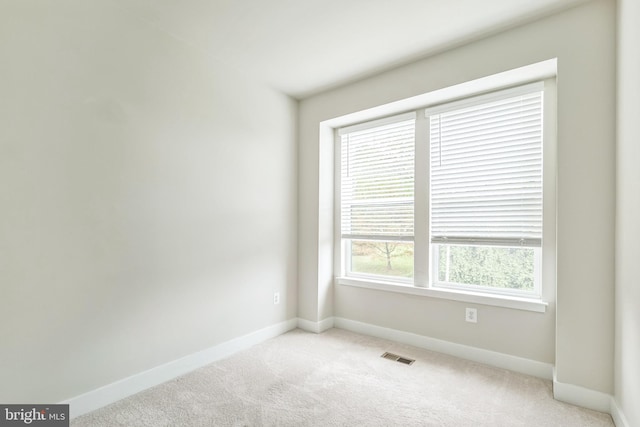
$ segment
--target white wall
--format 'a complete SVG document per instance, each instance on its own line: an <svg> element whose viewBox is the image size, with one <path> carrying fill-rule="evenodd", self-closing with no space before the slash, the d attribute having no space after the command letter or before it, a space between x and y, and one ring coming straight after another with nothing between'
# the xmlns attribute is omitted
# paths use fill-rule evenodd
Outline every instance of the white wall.
<svg viewBox="0 0 640 427"><path fill-rule="evenodd" d="M306 99L300 103L299 280L299 317L315 321L333 315L523 357L556 365L558 381L608 393L613 391L613 321L615 130L615 1L600 0L559 14ZM322 287L332 272L327 268L326 232L332 225L324 213L332 201L325 195L333 188L330 180L318 179L331 164L323 157L327 150L319 145L318 126L320 122L351 113L555 57L558 61L558 138L557 291L547 288L545 297L551 302L546 314L483 306L479 311L480 322L476 325L463 322L465 303L343 286L335 287L334 308L321 297L327 292Z"/></svg>
<svg viewBox="0 0 640 427"><path fill-rule="evenodd" d="M637 44L640 39L640 3L636 0L618 0L618 129L617 162L616 273L615 395L618 404L627 418L628 426L640 426L640 330L640 172L640 51Z"/></svg>
<svg viewBox="0 0 640 427"><path fill-rule="evenodd" d="M61 0L46 2L12 0L0 2L0 402L57 402L160 364L296 316L296 205L297 152L295 141L296 102L250 80L105 1ZM273 306L273 291L280 291L283 303Z"/></svg>

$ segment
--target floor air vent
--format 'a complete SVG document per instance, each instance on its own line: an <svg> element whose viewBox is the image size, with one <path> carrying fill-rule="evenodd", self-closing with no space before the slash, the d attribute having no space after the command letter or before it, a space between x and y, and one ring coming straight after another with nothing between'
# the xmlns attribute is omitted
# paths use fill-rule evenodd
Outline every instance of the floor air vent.
<svg viewBox="0 0 640 427"><path fill-rule="evenodd" d="M386 352L380 357L390 360L409 365L413 364L415 360L407 358L391 353Z"/></svg>

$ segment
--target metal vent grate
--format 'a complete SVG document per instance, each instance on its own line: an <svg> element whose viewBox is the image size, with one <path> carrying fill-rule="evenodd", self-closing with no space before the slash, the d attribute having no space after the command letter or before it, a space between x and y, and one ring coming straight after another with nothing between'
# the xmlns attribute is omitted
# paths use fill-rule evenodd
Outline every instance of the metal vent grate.
<svg viewBox="0 0 640 427"><path fill-rule="evenodd" d="M413 364L416 361L413 359L411 359L404 357L391 353L386 352L380 357L390 360L409 365Z"/></svg>

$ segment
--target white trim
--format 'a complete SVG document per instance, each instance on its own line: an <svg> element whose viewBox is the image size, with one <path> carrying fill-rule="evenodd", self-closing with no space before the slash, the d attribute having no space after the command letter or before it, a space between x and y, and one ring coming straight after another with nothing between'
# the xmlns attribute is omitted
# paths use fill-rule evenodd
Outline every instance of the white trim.
<svg viewBox="0 0 640 427"><path fill-rule="evenodd" d="M542 247L524 247L533 251L534 265L534 291L527 291L505 288L501 288L479 285L473 285L448 281L448 273L449 267L447 266L445 270L447 272L445 281L440 281L438 275L434 269L433 273L432 284L430 288L436 290L450 290L477 295L496 295L516 298L517 300L534 301L541 301L542 288L540 267L542 255ZM434 266L439 265L439 249L432 250L432 263ZM457 244L448 245L442 242L431 245L438 245L457 246ZM522 248L517 246L505 246L502 248ZM467 246L475 246L471 244Z"/></svg>
<svg viewBox="0 0 640 427"><path fill-rule="evenodd" d="M415 111L400 114L371 121L355 124L349 126L343 127L338 129L338 135L344 135L348 133L360 131L372 128L389 124L411 120L415 120L417 115Z"/></svg>
<svg viewBox="0 0 640 427"><path fill-rule="evenodd" d="M429 253L430 249L429 238L431 208L430 203L430 185L429 181L431 164L430 159L430 136L428 119L422 114L418 114L415 124L414 179L414 266L413 285L423 287L428 287L431 268ZM426 214L426 217L421 216Z"/></svg>
<svg viewBox="0 0 640 427"><path fill-rule="evenodd" d="M478 95L486 92L503 89L529 82L555 77L557 73L557 57L547 60L462 83L386 104L348 114L321 122L320 126L327 126L333 128L338 128L395 114L423 108L466 97Z"/></svg>
<svg viewBox="0 0 640 427"><path fill-rule="evenodd" d="M560 382L557 379L556 373L554 368L553 377L553 395L555 399L564 402L601 412L610 413L611 409L611 395L579 386Z"/></svg>
<svg viewBox="0 0 640 427"><path fill-rule="evenodd" d="M297 327L303 330L310 332L317 333L321 333L325 331L334 327L334 318L330 317L322 320L318 322L315 322L300 318L297 319Z"/></svg>
<svg viewBox="0 0 640 427"><path fill-rule="evenodd" d="M442 353L492 366L546 379L552 379L553 366L550 364L520 357L478 348L455 343L407 332L337 317L334 319L335 327L354 332L394 341Z"/></svg>
<svg viewBox="0 0 640 427"><path fill-rule="evenodd" d="M398 283L392 283L370 280L362 280L349 277L349 278L340 277L335 280L337 284L384 291L400 293L465 302L493 306L544 313L549 303L541 300L522 298L506 295L479 293L475 293L461 290L428 288Z"/></svg>
<svg viewBox="0 0 640 427"><path fill-rule="evenodd" d="M338 284L438 298L544 313L548 305L543 299L551 299L555 291L555 212L556 90L557 60L555 58L472 81L321 122L320 129L333 129L334 165L334 225L333 235L334 263L333 274ZM422 151L426 146L418 141L429 141L430 134L425 119L430 115L444 111L535 91L543 91L544 136L543 141L543 224L543 255L537 251L535 273L535 290L531 293L495 289L467 288L460 284L435 284L435 280L430 280L433 271L435 251L431 250L429 233L431 221L416 221L417 217L430 217L429 182L422 182L418 177L429 177L429 154ZM385 239L398 240L414 239L414 276L410 279L395 278L390 280L380 276L370 276L351 273L349 247L343 240L368 240L372 236L341 235L341 202L340 198L341 176L340 134L406 118L416 118L415 138L414 233L414 238L389 237ZM413 111L392 116L391 113L399 113L408 105L414 106ZM416 107L418 99L424 104ZM411 281L413 286L402 285ZM329 142L321 139L321 145ZM504 241L492 243L504 245Z"/></svg>
<svg viewBox="0 0 640 427"><path fill-rule="evenodd" d="M631 426L619 405L617 403L615 397L611 397L611 404L610 413L616 427L631 427Z"/></svg>
<svg viewBox="0 0 640 427"><path fill-rule="evenodd" d="M553 379L553 391L555 399L602 412L610 413L617 427L631 427L621 409L614 398L608 394L557 381L554 368L551 364L459 344L424 336L338 317L329 317L318 322L314 322L300 318L288 320L222 343L212 347L128 377L59 403L70 405L70 418L72 419L105 406L132 395L180 376L280 335L298 327L309 332L320 333L334 327L398 342L513 371L546 379Z"/></svg>
<svg viewBox="0 0 640 427"><path fill-rule="evenodd" d="M539 81L527 84L493 92L486 94L453 101L429 107L425 109L425 117L450 111L452 110L465 108L506 98L529 94L535 92L539 92L544 90L544 85L543 81Z"/></svg>
<svg viewBox="0 0 640 427"><path fill-rule="evenodd" d="M333 234L333 273L334 277L343 275L347 271L351 271L351 263L350 256L347 252L348 245L342 240L341 235L342 214L341 209L341 193L340 191L342 183L341 170L342 148L341 139L338 135L337 129L334 129L334 135L333 146L334 150L333 167L333 186L331 190L334 196L333 203L334 213Z"/></svg>
<svg viewBox="0 0 640 427"><path fill-rule="evenodd" d="M298 320L294 318L259 330L248 334L216 345L212 347L150 369L133 375L115 382L59 403L70 405L70 418L74 418L105 406L127 397L185 374L216 361L224 358L262 342L296 328Z"/></svg>

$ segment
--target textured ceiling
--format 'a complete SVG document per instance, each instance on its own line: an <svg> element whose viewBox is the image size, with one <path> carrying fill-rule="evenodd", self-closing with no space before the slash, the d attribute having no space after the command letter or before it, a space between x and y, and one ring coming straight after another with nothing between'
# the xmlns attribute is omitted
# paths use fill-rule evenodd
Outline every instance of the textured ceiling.
<svg viewBox="0 0 640 427"><path fill-rule="evenodd" d="M454 45L547 15L587 0L117 0L130 14L206 52L213 57L249 74L294 97L301 98L320 91L430 54Z"/></svg>

